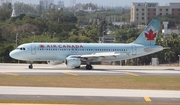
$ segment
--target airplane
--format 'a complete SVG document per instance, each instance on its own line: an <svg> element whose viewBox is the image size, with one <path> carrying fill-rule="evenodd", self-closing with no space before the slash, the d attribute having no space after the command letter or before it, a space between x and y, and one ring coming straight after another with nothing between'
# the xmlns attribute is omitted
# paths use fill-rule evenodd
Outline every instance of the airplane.
<svg viewBox="0 0 180 105"><path fill-rule="evenodd" d="M123 60L130 59L143 56L157 52L162 51L164 48L161 46L156 45L155 46L159 28L161 23L161 19L157 18L154 18L139 36L134 42L130 43L78 43L29 43L23 44L19 46L14 50L9 53L10 57L14 58L14 59L26 61L30 61L29 69L33 69L33 61L47 61L48 64L56 65L64 63L69 67L74 68L80 68L82 61L86 62L86 69L89 70L93 69L93 66L90 64L94 62L109 61L118 61Z"/></svg>

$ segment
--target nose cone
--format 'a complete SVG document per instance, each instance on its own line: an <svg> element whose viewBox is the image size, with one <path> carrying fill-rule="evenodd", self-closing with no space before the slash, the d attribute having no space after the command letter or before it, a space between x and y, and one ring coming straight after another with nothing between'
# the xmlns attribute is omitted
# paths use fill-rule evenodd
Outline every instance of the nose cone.
<svg viewBox="0 0 180 105"><path fill-rule="evenodd" d="M11 58L17 59L18 55L14 50L10 52L9 55Z"/></svg>

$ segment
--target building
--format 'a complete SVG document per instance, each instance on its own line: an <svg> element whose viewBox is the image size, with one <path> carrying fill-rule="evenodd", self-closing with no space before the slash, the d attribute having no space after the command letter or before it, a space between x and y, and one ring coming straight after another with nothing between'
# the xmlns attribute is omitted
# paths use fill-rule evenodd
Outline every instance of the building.
<svg viewBox="0 0 180 105"><path fill-rule="evenodd" d="M75 6L76 2L76 0L70 0L70 5L71 7Z"/></svg>
<svg viewBox="0 0 180 105"><path fill-rule="evenodd" d="M170 14L177 16L180 16L180 3L170 3Z"/></svg>
<svg viewBox="0 0 180 105"><path fill-rule="evenodd" d="M41 8L45 9L49 9L54 7L54 0L40 0L40 4Z"/></svg>
<svg viewBox="0 0 180 105"><path fill-rule="evenodd" d="M63 8L64 8L64 1L59 0L55 0L54 2L55 6L56 9Z"/></svg>
<svg viewBox="0 0 180 105"><path fill-rule="evenodd" d="M40 6L41 8L46 10L47 8L48 10L48 5L47 0L40 0Z"/></svg>
<svg viewBox="0 0 180 105"><path fill-rule="evenodd" d="M86 10L82 10L89 13L97 12L95 11L97 10L93 10L92 7L88 7L88 9Z"/></svg>
<svg viewBox="0 0 180 105"><path fill-rule="evenodd" d="M111 35L104 35L101 37L99 37L99 43L112 43L116 41L116 37L115 37Z"/></svg>
<svg viewBox="0 0 180 105"><path fill-rule="evenodd" d="M58 0L40 0L40 4L41 8L47 10L45 9L50 9L54 8L58 9L59 8L63 8L64 6L64 1Z"/></svg>
<svg viewBox="0 0 180 105"><path fill-rule="evenodd" d="M75 4L75 7L74 8L78 11L83 10L83 4L79 3Z"/></svg>
<svg viewBox="0 0 180 105"><path fill-rule="evenodd" d="M146 2L148 3L144 2L146 3L133 3L133 6L131 8L131 13L130 22L133 23L137 24L138 25L147 25L148 22L153 18L159 15L171 15L180 16L180 3L170 3L170 5L168 6L159 6L159 4L155 2Z"/></svg>
<svg viewBox="0 0 180 105"><path fill-rule="evenodd" d="M12 17L16 17L16 13L14 8L13 6L13 10L11 16Z"/></svg>
<svg viewBox="0 0 180 105"><path fill-rule="evenodd" d="M2 4L5 3L12 3L12 0L0 0L0 6L4 5Z"/></svg>
<svg viewBox="0 0 180 105"><path fill-rule="evenodd" d="M47 5L48 9L50 9L54 8L55 4L54 6L54 0L47 0Z"/></svg>
<svg viewBox="0 0 180 105"><path fill-rule="evenodd" d="M170 34L174 33L178 35L180 34L180 31L177 29L168 29L166 34L168 35L166 36L172 35ZM163 35L165 32L163 28L162 31Z"/></svg>

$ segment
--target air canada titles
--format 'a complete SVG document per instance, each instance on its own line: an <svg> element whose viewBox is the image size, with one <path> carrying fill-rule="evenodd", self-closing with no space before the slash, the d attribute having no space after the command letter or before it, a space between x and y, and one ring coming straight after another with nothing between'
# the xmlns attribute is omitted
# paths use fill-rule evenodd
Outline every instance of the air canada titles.
<svg viewBox="0 0 180 105"><path fill-rule="evenodd" d="M41 48L46 48L44 47L49 48L84 48L83 45L42 45L42 44L38 46Z"/></svg>

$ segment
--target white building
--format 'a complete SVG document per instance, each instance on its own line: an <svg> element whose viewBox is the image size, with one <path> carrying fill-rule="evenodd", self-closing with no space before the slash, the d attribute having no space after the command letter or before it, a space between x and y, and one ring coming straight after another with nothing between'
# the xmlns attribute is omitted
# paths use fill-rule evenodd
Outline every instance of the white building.
<svg viewBox="0 0 180 105"><path fill-rule="evenodd" d="M96 10L92 10L92 7L88 7L88 9L83 11L90 13L95 12L96 12Z"/></svg>
<svg viewBox="0 0 180 105"><path fill-rule="evenodd" d="M166 33L168 35L172 35L170 34L174 33L178 35L180 34L180 31L177 29L168 29ZM163 35L165 32L163 28L162 31Z"/></svg>
<svg viewBox="0 0 180 105"><path fill-rule="evenodd" d="M12 0L0 0L0 5L1 7L3 3L12 3Z"/></svg>
<svg viewBox="0 0 180 105"><path fill-rule="evenodd" d="M14 7L13 6L13 10L11 16L12 17L16 17L16 15Z"/></svg>

